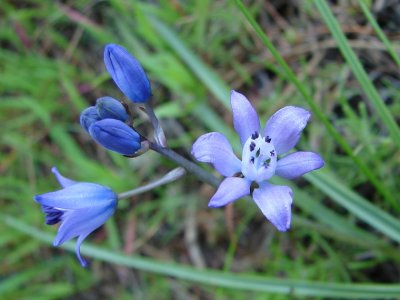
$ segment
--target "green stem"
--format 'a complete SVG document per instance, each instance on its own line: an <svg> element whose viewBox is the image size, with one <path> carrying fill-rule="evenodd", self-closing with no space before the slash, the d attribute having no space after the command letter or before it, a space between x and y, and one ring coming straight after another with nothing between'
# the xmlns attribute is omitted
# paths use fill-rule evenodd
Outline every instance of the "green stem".
<svg viewBox="0 0 400 300"><path fill-rule="evenodd" d="M202 181L207 183L215 187L218 187L220 183L220 180L210 173L201 168L200 167L169 148L163 147L156 143L149 142L149 148L155 151L173 161L198 177Z"/></svg>
<svg viewBox="0 0 400 300"><path fill-rule="evenodd" d="M178 167L169 172L161 178L135 189L133 189L129 191L118 194L118 200L119 200L137 195L148 191L160 186L174 181L178 179L183 176L186 172L184 168Z"/></svg>

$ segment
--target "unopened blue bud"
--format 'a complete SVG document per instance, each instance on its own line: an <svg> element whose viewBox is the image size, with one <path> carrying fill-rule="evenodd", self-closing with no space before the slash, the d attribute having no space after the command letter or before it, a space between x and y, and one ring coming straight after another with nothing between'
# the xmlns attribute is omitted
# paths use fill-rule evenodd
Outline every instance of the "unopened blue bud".
<svg viewBox="0 0 400 300"><path fill-rule="evenodd" d="M106 96L97 99L96 104L97 111L101 119L106 119L108 118L120 120L120 121L125 122L128 120L128 115L125 108L122 103L112 97Z"/></svg>
<svg viewBox="0 0 400 300"><path fill-rule="evenodd" d="M94 140L105 148L112 151L116 152L120 154L129 156L132 155L141 148L141 139L139 134L133 129L123 122L119 120L113 119L104 119L94 123L90 126L89 131L90 135Z"/></svg>
<svg viewBox="0 0 400 300"><path fill-rule="evenodd" d="M121 91L124 93L127 98L136 103L143 103L147 101L151 95L151 90L150 83L140 63L122 46L114 44L109 44L105 47L104 54L104 62L107 69L112 78Z"/></svg>
<svg viewBox="0 0 400 300"><path fill-rule="evenodd" d="M101 118L98 113L97 108L93 106L91 106L82 111L80 115L80 123L83 129L89 132L89 128L92 124L93 123L98 121L102 119Z"/></svg>

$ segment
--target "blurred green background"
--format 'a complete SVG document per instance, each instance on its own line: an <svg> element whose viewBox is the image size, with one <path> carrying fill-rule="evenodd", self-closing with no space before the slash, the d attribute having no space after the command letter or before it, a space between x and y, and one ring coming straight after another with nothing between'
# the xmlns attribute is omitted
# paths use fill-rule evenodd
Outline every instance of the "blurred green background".
<svg viewBox="0 0 400 300"><path fill-rule="evenodd" d="M398 123L400 119L400 29L399 1L245 1L242 7L241 1L181 0L139 1L73 1L5 0L0 2L0 256L0 299L293 299L300 294L309 298L400 298L399 242L400 144ZM313 115L297 148L321 153L326 162L326 168L292 182L274 181L291 186L294 192L293 225L287 233L277 232L251 201L241 200L227 209L207 209L207 202L215 190L189 174L179 181L121 202L114 217L87 239L82 253L92 262L88 269L81 268L73 252L50 246L57 228L46 226L39 205L32 200L33 195L57 189L58 185L50 170L55 165L66 176L75 180L100 183L122 192L144 184L176 166L157 154L149 152L135 159L128 159L106 151L96 145L79 126L79 112L101 96L108 95L122 100L123 96L110 79L103 65L102 52L106 43L118 43L126 47L142 64L151 80L156 113L162 120L170 146L187 158L194 139L209 131L224 132L236 146L240 143L232 128L228 90L234 89L244 93L256 108L263 123L278 109L286 105L299 105L311 110ZM150 134L149 124L141 111L135 110L135 124Z"/></svg>

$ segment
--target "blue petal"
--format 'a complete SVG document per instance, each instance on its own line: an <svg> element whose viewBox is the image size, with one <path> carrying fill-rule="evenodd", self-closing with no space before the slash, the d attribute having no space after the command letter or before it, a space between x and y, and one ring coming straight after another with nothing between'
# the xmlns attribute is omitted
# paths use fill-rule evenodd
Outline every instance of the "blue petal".
<svg viewBox="0 0 400 300"><path fill-rule="evenodd" d="M310 117L310 113L306 110L300 107L290 106L286 106L275 113L267 122L263 131L263 136L267 137L268 136L270 137L275 148L277 152L277 154L281 154L285 153L294 147L297 143L301 135L302 130L304 129Z"/></svg>
<svg viewBox="0 0 400 300"><path fill-rule="evenodd" d="M93 106L90 106L81 112L80 117L80 123L82 127L85 131L89 132L89 128L93 123L98 121L102 119L101 118L98 113L97 108Z"/></svg>
<svg viewBox="0 0 400 300"><path fill-rule="evenodd" d="M105 47L104 54L104 63L113 80L124 94L132 101L136 103L141 103L146 102L151 95L151 90L150 83L140 63L122 46L114 44L110 44Z"/></svg>
<svg viewBox="0 0 400 300"><path fill-rule="evenodd" d="M249 195L251 182L243 178L235 177L226 177L221 183L213 197L211 199L208 205L210 207L219 207L224 206L244 196Z"/></svg>
<svg viewBox="0 0 400 300"><path fill-rule="evenodd" d="M79 236L76 242L76 255L82 267L86 267L88 266L88 262L81 256L80 249L81 244L86 238L90 233L86 233L88 234L83 234Z"/></svg>
<svg viewBox="0 0 400 300"><path fill-rule="evenodd" d="M51 170L54 175L55 175L57 180L61 186L65 188L66 187L70 186L77 183L77 182L65 177L62 175L61 174L56 167L53 167Z"/></svg>
<svg viewBox="0 0 400 300"><path fill-rule="evenodd" d="M105 119L94 123L90 126L89 132L92 138L106 149L116 152L123 155L132 155L141 148L141 139L138 133L126 124L121 121L113 119Z"/></svg>
<svg viewBox="0 0 400 300"><path fill-rule="evenodd" d="M53 192L37 195L33 198L39 203L51 207L70 210L71 209L77 209L95 207L104 207L112 203L116 202L117 196L112 190L102 185L91 183L85 183L79 182L66 188Z"/></svg>
<svg viewBox="0 0 400 300"><path fill-rule="evenodd" d="M257 113L251 104L245 96L237 92L232 90L231 93L231 103L233 118L234 127L240 138L242 146L244 145L249 137L256 132L260 132L260 124L259 119Z"/></svg>
<svg viewBox="0 0 400 300"><path fill-rule="evenodd" d="M224 176L231 176L241 171L241 162L235 155L230 144L224 135L216 132L211 133L205 134L199 137L193 145L192 148L192 154L197 160L202 162L211 163L215 168L218 172Z"/></svg>
<svg viewBox="0 0 400 300"><path fill-rule="evenodd" d="M99 98L98 98L96 102L96 106L98 113L101 118L102 119L106 119L108 118L120 120L120 121L125 122L128 120L128 115L126 110L123 104L119 101L111 97L107 96Z"/></svg>
<svg viewBox="0 0 400 300"><path fill-rule="evenodd" d="M77 210L72 210L65 213L62 223L54 240L53 243L54 246L60 246L65 242L73 238L81 235L86 237L86 236L105 223L113 214L117 205L109 205L105 207L84 208Z"/></svg>
<svg viewBox="0 0 400 300"><path fill-rule="evenodd" d="M255 202L267 219L280 231L285 231L290 228L291 220L292 191L289 187L285 186L278 186L266 183L263 183L260 187L254 190L253 194L253 198Z"/></svg>
<svg viewBox="0 0 400 300"><path fill-rule="evenodd" d="M323 167L324 163L323 159L317 154L312 152L295 152L288 155L278 160L277 168L276 169L275 174L281 177L288 179L292 179L303 175L309 172Z"/></svg>

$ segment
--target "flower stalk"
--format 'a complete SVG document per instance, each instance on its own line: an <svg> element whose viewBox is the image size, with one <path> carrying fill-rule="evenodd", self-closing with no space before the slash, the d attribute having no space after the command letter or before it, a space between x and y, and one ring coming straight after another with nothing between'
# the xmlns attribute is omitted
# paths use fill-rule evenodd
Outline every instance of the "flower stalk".
<svg viewBox="0 0 400 300"><path fill-rule="evenodd" d="M148 191L163 185L167 184L176 180L183 176L186 172L184 168L180 167L179 167L172 170L165 175L161 178L135 189L125 192L118 194L118 195L117 199L120 200L134 196Z"/></svg>
<svg viewBox="0 0 400 300"><path fill-rule="evenodd" d="M211 185L214 187L218 187L220 183L219 179L209 172L203 169L196 164L190 161L171 149L169 148L163 147L156 143L149 142L149 148L153 150L181 166L191 173L198 177L198 179Z"/></svg>

